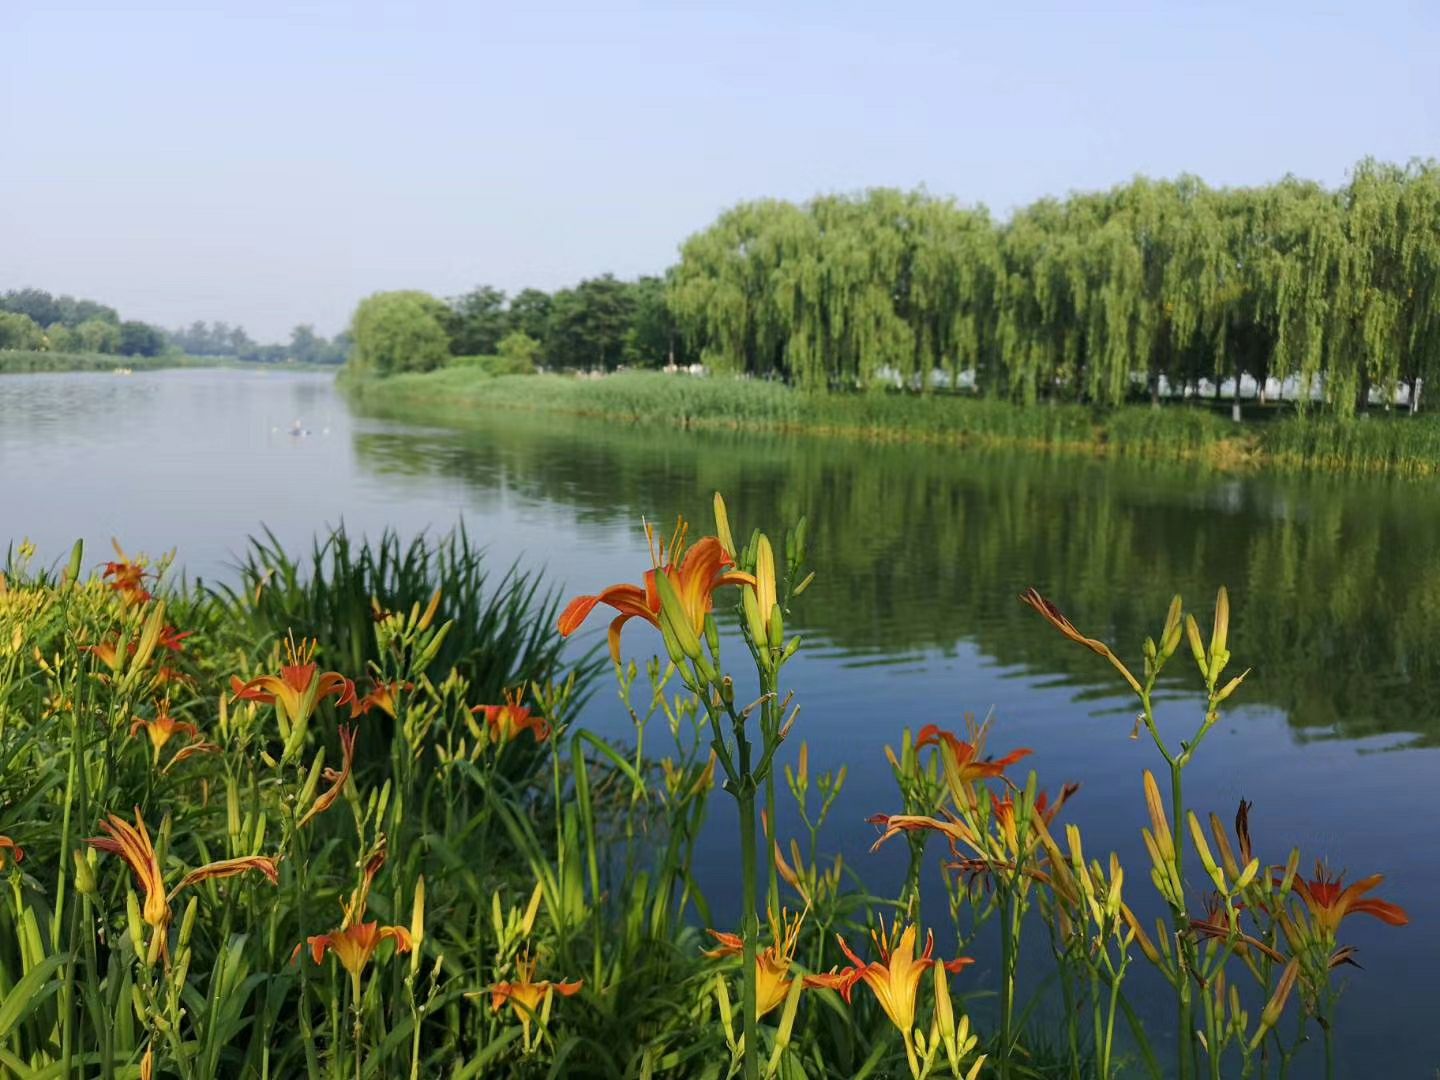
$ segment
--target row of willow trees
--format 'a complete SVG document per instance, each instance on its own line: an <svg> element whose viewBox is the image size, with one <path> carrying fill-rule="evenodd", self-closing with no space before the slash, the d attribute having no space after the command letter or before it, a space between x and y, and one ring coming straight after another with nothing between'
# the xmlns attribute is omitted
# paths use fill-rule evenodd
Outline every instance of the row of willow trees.
<svg viewBox="0 0 1440 1080"><path fill-rule="evenodd" d="M862 387L899 379L914 387L974 381L980 391L1023 401L1055 396L1104 404L1197 391L1202 379L1217 392L1224 379L1287 380L1304 401L1313 392L1347 414L1376 393L1391 393L1440 376L1440 165L1432 161L1399 166L1365 160L1339 191L1292 178L1258 188L1214 189L1191 177L1161 182L1139 179L1106 192L1040 200L1000 224L985 211L919 192L873 190L861 196L822 196L802 205L770 200L741 204L686 242L670 278L669 304L683 332L713 369L775 377L806 387Z"/></svg>

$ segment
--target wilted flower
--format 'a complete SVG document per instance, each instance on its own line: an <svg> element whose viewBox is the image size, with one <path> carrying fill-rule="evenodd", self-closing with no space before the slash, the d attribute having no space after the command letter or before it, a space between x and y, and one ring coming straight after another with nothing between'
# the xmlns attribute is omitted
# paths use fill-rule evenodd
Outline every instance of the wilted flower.
<svg viewBox="0 0 1440 1080"><path fill-rule="evenodd" d="M734 561L716 537L704 537L686 550L686 525L681 520L668 545L661 546L651 525L645 525L654 567L645 573L644 585L620 584L609 587L597 595L580 596L571 601L559 618L558 629L562 636L569 636L583 623L597 604L603 603L621 613L611 622L608 635L611 657L617 664L620 659L620 644L622 627L632 618L640 618L660 629L661 595L655 578L662 573L672 586L695 634L703 630L706 615L712 610L714 590L732 584L755 584L755 579L747 573L726 570Z"/></svg>
<svg viewBox="0 0 1440 1080"><path fill-rule="evenodd" d="M323 776L330 785L325 792L321 793L298 821L297 828L302 827L315 817L329 809L340 797L349 778L353 767L356 733L353 728L342 726L338 729L342 750L342 766L340 770L324 769Z"/></svg>
<svg viewBox="0 0 1440 1080"><path fill-rule="evenodd" d="M1057 607L1032 587L1020 596L1021 601L1035 610L1066 637L1107 659L1125 679L1137 694L1143 692L1139 682L1107 645L1097 639L1090 638L1081 633Z"/></svg>
<svg viewBox="0 0 1440 1080"><path fill-rule="evenodd" d="M251 856L213 862L187 873L175 888L167 895L162 871L145 823L137 806L134 826L118 815L111 814L98 826L107 836L87 839L87 843L98 850L120 856L130 867L143 898L142 916L145 922L160 931L167 927L171 918L170 901L183 889L205 880L226 878L253 870L262 874L272 885L278 883L278 870L272 858Z"/></svg>

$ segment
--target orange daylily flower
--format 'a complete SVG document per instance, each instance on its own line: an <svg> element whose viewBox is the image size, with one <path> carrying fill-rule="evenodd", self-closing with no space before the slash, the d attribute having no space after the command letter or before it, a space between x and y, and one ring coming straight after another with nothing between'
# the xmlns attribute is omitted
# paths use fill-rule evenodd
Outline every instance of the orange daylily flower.
<svg viewBox="0 0 1440 1080"><path fill-rule="evenodd" d="M342 750L342 768L338 771L327 767L322 775L332 785L319 795L307 811L302 815L297 824L297 828L305 826L310 820L329 809L340 797L352 771L355 749L356 732L353 728L342 726L338 729Z"/></svg>
<svg viewBox="0 0 1440 1080"><path fill-rule="evenodd" d="M553 982L546 980L535 981L533 977L535 966L534 959L517 960L517 974L514 980L496 984L490 990L492 1012L497 1012L507 1003L520 1020L524 1031L524 1042L529 1045L531 1020L539 1014L546 998L555 993L566 997L573 996L583 988L583 980Z"/></svg>
<svg viewBox="0 0 1440 1080"><path fill-rule="evenodd" d="M1137 694L1143 693L1139 682L1108 646L1097 639L1090 638L1081 633L1057 607L1032 587L1020 596L1020 600L1037 612L1066 637L1105 658L1112 664Z"/></svg>
<svg viewBox="0 0 1440 1080"><path fill-rule="evenodd" d="M180 632L173 626L167 625L162 629L156 644L176 653L184 650L184 639L192 635L193 631Z"/></svg>
<svg viewBox="0 0 1440 1080"><path fill-rule="evenodd" d="M396 716L398 694L414 690L414 683L397 681L385 683L375 683L371 691L351 702L350 715L352 719L367 714L374 709L378 709L394 720Z"/></svg>
<svg viewBox="0 0 1440 1080"><path fill-rule="evenodd" d="M171 920L170 902L181 890L205 880L227 878L253 870L259 872L272 884L278 884L278 869L272 859L260 856L250 856L209 863L186 874L179 884L167 894L162 871L145 823L137 806L134 826L118 815L112 813L98 826L107 836L87 839L87 843L98 850L120 856L130 867L143 898L142 915L145 922L157 930L164 930Z"/></svg>
<svg viewBox="0 0 1440 1080"><path fill-rule="evenodd" d="M757 1017L762 1017L783 1003L788 996L794 980L788 975L804 917L803 913L791 921L783 911L778 922L772 920L772 944L756 951L756 987ZM711 929L706 931L720 944L717 948L704 951L703 955L713 959L743 955L744 943L740 935Z"/></svg>
<svg viewBox="0 0 1440 1080"><path fill-rule="evenodd" d="M150 740L156 760L164 746L175 736L183 735L190 739L197 739L199 735L198 728L192 723L177 720L170 715L168 699L158 702L156 715L152 720L136 716L131 724L130 735L134 739L143 729Z"/></svg>
<svg viewBox="0 0 1440 1080"><path fill-rule="evenodd" d="M246 700L275 705L284 709L287 718L293 723L302 722L308 718L321 699L334 696L336 707L344 706L354 700L355 690L351 680L335 672L318 673L318 666L312 659L318 643L304 640L298 645L291 638L287 643L288 664L282 665L280 675L266 675L244 682L232 675L231 686L236 700Z"/></svg>
<svg viewBox="0 0 1440 1080"><path fill-rule="evenodd" d="M914 1028L918 987L925 972L937 963L932 957L934 945L933 932L928 930L924 951L916 956L918 929L913 923L905 928L892 951L884 934L882 929L871 933L881 956L881 960L865 963L850 948L842 936L837 935L840 946L853 966L849 969L808 977L807 984L837 989L848 1004L855 984L862 981L869 987L888 1018L907 1039ZM962 957L940 963L953 974L974 961L970 958Z"/></svg>
<svg viewBox="0 0 1440 1080"><path fill-rule="evenodd" d="M652 526L646 523L646 535L651 548L653 568L645 573L644 585L616 584L595 595L580 596L571 601L559 618L558 631L566 638L583 623L597 604L603 603L620 613L610 624L608 637L611 658L619 664L621 632L626 622L639 617L659 630L661 603L656 577L662 573L669 579L696 633L702 633L706 615L712 610L714 590L726 585L755 584L753 575L737 571L726 571L734 562L717 537L707 536L686 549L685 540L687 527L681 519L668 545L659 545Z"/></svg>
<svg viewBox="0 0 1440 1080"><path fill-rule="evenodd" d="M1308 880L1296 877L1293 885L1294 891L1302 900L1315 927L1324 934L1333 938L1338 932L1341 922L1351 914L1368 914L1391 926L1403 926L1409 923L1408 914L1398 905L1380 900L1363 898L1383 881L1383 875L1375 874L1355 882L1348 886L1343 885L1344 872L1332 876L1321 863L1317 863L1315 878Z"/></svg>
<svg viewBox="0 0 1440 1080"><path fill-rule="evenodd" d="M502 705L479 705L472 708L471 713L478 715L483 714L492 740L503 744L511 742L524 731L529 730L537 743L543 742L549 737L550 729L545 719L532 713L531 707L520 705L523 690L505 692L506 703Z"/></svg>
<svg viewBox="0 0 1440 1080"><path fill-rule="evenodd" d="M321 964L328 949L350 975L357 1002L360 996L363 971L373 958L383 941L393 940L396 955L407 953L413 948L409 930L399 926L381 926L375 921L357 922L328 934L311 936L306 939L315 964Z"/></svg>
<svg viewBox="0 0 1440 1080"><path fill-rule="evenodd" d="M0 835L0 869L4 869L6 862L5 851L9 850L16 864L24 861L25 855L24 851L14 840L7 836Z"/></svg>
<svg viewBox="0 0 1440 1080"><path fill-rule="evenodd" d="M1001 759L977 760L983 749L983 736L972 743L961 739L951 732L943 730L933 723L921 728L915 745L917 750L929 746L942 746L948 753L945 759L947 773L953 784L959 785L987 779L1002 779L1007 768L1033 753L1029 748L1018 749Z"/></svg>
<svg viewBox="0 0 1440 1080"><path fill-rule="evenodd" d="M124 553L117 540L111 540L118 559L107 562L101 577L109 581L109 588L119 593L125 607L146 602L153 598L153 594L145 587L144 578L156 576L153 571L148 571L142 561L132 559Z"/></svg>

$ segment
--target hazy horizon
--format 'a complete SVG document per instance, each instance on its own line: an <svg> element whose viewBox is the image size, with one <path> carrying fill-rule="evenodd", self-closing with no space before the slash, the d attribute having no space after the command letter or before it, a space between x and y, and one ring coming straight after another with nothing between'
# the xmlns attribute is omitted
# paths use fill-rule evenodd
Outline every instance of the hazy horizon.
<svg viewBox="0 0 1440 1080"><path fill-rule="evenodd" d="M1313 9L1283 2L1260 14L1240 5L1133 4L1097 12L920 4L897 14L858 5L687 7L634 4L569 9L426 3L419 11L373 6L238 4L173 5L60 4L14 13L4 89L7 160L0 172L0 289L30 286L92 298L167 328L201 319L243 324L258 340L280 340L300 321L333 335L362 295L409 286L449 297L479 284L553 289L608 270L626 278L670 266L681 241L741 199L911 186L1007 212L1040 196L1108 187L1134 176L1192 173L1217 186L1265 183L1290 173L1336 186L1364 155L1402 162L1440 148L1440 12L1418 1Z"/></svg>

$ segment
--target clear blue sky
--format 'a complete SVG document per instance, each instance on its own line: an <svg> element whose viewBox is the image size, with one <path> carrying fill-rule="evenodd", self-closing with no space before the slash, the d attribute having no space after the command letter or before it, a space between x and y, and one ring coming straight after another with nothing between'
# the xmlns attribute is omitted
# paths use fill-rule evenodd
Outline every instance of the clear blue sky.
<svg viewBox="0 0 1440 1080"><path fill-rule="evenodd" d="M448 296L480 283L554 288L606 270L625 276L664 269L681 240L740 199L914 184L1004 213L1040 195L1108 186L1136 174L1196 173L1216 185L1261 183L1290 172L1336 185L1364 154L1397 161L1440 153L1440 3L1426 0L1327 3L929 3L537 4L125 3L12 0L0 25L0 288L31 284L111 302L126 315L172 325L198 318L236 321L267 341L306 320L328 334L342 328L356 299L380 288L417 287Z"/></svg>

